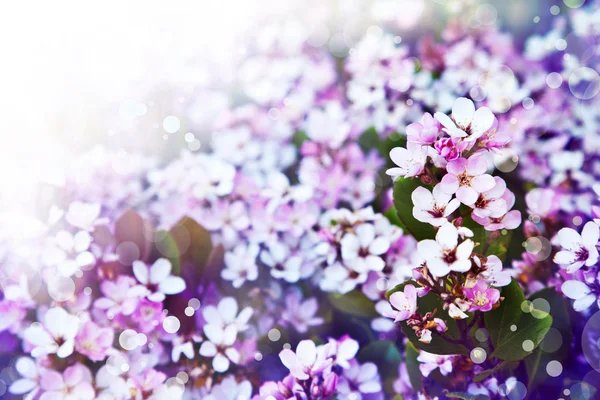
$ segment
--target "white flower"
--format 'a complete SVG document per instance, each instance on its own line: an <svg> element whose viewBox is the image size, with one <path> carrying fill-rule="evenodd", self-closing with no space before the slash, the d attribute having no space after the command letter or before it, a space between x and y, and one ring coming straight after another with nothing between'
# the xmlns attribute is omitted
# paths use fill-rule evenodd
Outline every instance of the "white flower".
<svg viewBox="0 0 600 400"><path fill-rule="evenodd" d="M236 300L232 297L224 297L219 303L217 307L211 305L204 308L203 312L203 316L207 324L216 325L223 327L232 324L234 324L240 333L248 328L247 324L253 313L252 308L248 307L244 308L238 315L238 305Z"/></svg>
<svg viewBox="0 0 600 400"><path fill-rule="evenodd" d="M433 194L423 187L419 187L414 190L411 196L412 201L414 205L413 210L413 216L421 222L428 223L434 226L440 226L448 222L447 217L455 211L460 205L460 201L456 198L451 200L452 195L442 191L440 186L436 185L433 190Z"/></svg>
<svg viewBox="0 0 600 400"><path fill-rule="evenodd" d="M443 355L438 355L434 354L421 350L417 360L422 363L419 366L420 371L425 377L429 376L431 372L438 368L439 368L442 375L446 376L451 373L453 369L452 362L453 356Z"/></svg>
<svg viewBox="0 0 600 400"><path fill-rule="evenodd" d="M285 349L280 352L279 356L282 362L294 377L300 380L306 380L315 375L320 373L332 365L333 360L328 357L329 353L329 345L319 346L318 349L312 340L301 340L298 345L295 353L289 349Z"/></svg>
<svg viewBox="0 0 600 400"><path fill-rule="evenodd" d="M15 364L15 368L22 377L13 382L9 388L9 392L16 395L24 395L23 400L33 400L40 391L40 372L37 365L32 359L25 357L20 357Z"/></svg>
<svg viewBox="0 0 600 400"><path fill-rule="evenodd" d="M412 142L407 142L407 148L399 147L393 148L390 152L390 158L397 166L386 171L386 174L395 179L399 177L417 177L423 170L427 159L428 147Z"/></svg>
<svg viewBox="0 0 600 400"><path fill-rule="evenodd" d="M426 261L428 268L433 275L440 277L447 275L450 271L463 272L470 271L471 265L470 257L475 243L469 239L464 240L459 246L458 244L459 232L453 224L443 224L436 234L436 240L427 239L419 242L417 247L419 255Z"/></svg>
<svg viewBox="0 0 600 400"><path fill-rule="evenodd" d="M229 375L218 384L213 386L208 395L201 398L204 400L250 400L252 396L252 385L248 380L244 380L238 383L234 376Z"/></svg>
<svg viewBox="0 0 600 400"><path fill-rule="evenodd" d="M212 365L216 372L224 372L228 370L230 365L230 361L237 364L240 359L240 355L238 351L232 347L236 340L238 331L233 323L224 328L222 326L207 324L203 329L208 341L204 341L200 347L199 354L205 357L213 357Z"/></svg>
<svg viewBox="0 0 600 400"><path fill-rule="evenodd" d="M24 331L24 339L33 346L31 353L32 357L37 357L49 354L55 354L61 358L67 357L73 353L75 338L79 329L79 318L70 314L61 307L56 307L48 310L43 317L43 324L34 323Z"/></svg>
<svg viewBox="0 0 600 400"><path fill-rule="evenodd" d="M336 391L346 399L361 399L363 394L381 393L382 389L381 379L379 375L377 367L374 363L370 362L359 364L356 360L352 360L349 368L344 370L336 387Z"/></svg>
<svg viewBox="0 0 600 400"><path fill-rule="evenodd" d="M364 223L359 225L354 229L354 233L349 233L345 234L341 241L341 253L345 264L358 273L362 273L370 271L381 271L385 268L385 263L381 257L390 247L390 242L385 236L376 236L374 224Z"/></svg>
<svg viewBox="0 0 600 400"><path fill-rule="evenodd" d="M279 279L283 279L290 283L296 282L304 275L302 270L303 264L303 260L301 256L297 254L291 254L288 247L280 243L271 243L269 247L268 251L263 251L260 257L262 262L270 268L270 272L273 277Z"/></svg>
<svg viewBox="0 0 600 400"><path fill-rule="evenodd" d="M590 287L583 282L574 280L568 280L562 284L561 290L565 295L571 299L576 300L573 304L573 308L577 311L583 311L589 308L597 299L596 294L592 291Z"/></svg>
<svg viewBox="0 0 600 400"><path fill-rule="evenodd" d="M600 236L600 231L598 225L590 221L584 227L581 235L573 229L569 228L562 228L558 233L558 241L564 250L560 251L555 255L554 260L557 264L566 265L568 273L572 273L578 270L584 265L589 266L595 265L598 260L599 254L596 247Z"/></svg>
<svg viewBox="0 0 600 400"><path fill-rule="evenodd" d="M66 221L73 226L83 230L90 230L93 226L94 223L100 215L101 209L101 205L97 203L87 203L76 201L69 205L69 208L65 216Z"/></svg>
<svg viewBox="0 0 600 400"><path fill-rule="evenodd" d="M184 338L180 336L175 336L172 341L172 347L171 358L174 363L178 363L182 354L186 356L187 359L194 359L194 350L193 343L198 343L202 341L201 336L194 335L191 340L184 340Z"/></svg>
<svg viewBox="0 0 600 400"><path fill-rule="evenodd" d="M307 136L316 142L328 144L331 148L337 148L342 144L349 134L351 129L351 125L347 118L343 109L338 102L329 102L325 105L324 110L316 109L311 110L306 117L305 128Z"/></svg>
<svg viewBox="0 0 600 400"><path fill-rule="evenodd" d="M461 97L456 99L452 107L452 119L442 112L435 112L434 117L444 126L444 130L451 136L465 138L465 141L474 141L480 137L491 128L494 123L495 117L491 111L486 107L482 107L475 111L474 103L469 99Z"/></svg>
<svg viewBox="0 0 600 400"><path fill-rule="evenodd" d="M231 251L226 252L224 258L226 267L221 272L221 276L223 279L231 281L234 288L239 288L247 281L253 281L257 279L258 275L258 269L256 264L256 260L259 250L259 246L255 244L240 244Z"/></svg>
<svg viewBox="0 0 600 400"><path fill-rule="evenodd" d="M164 258L161 258L155 261L153 265L149 268L143 261L135 261L133 264L133 271L136 278L146 289L146 297L151 301L156 302L160 302L164 300L166 295L172 295L177 294L185 290L186 285L184 280L179 277L170 275L172 267L170 261Z"/></svg>
<svg viewBox="0 0 600 400"><path fill-rule="evenodd" d="M64 276L71 276L81 269L85 269L94 265L96 261L95 257L89 250L92 239L91 235L86 231L80 231L74 234L67 231L61 230L55 236L53 242L54 246L48 250L46 260L52 265L56 265L59 273Z"/></svg>

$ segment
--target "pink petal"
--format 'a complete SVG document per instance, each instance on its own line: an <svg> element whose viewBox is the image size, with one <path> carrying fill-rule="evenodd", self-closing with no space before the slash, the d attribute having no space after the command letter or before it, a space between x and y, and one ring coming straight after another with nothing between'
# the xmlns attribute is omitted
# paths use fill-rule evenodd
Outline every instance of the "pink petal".
<svg viewBox="0 0 600 400"><path fill-rule="evenodd" d="M459 187L459 181L457 177L454 175L448 174L443 177L441 181L436 187L439 186L442 191L448 194L455 194Z"/></svg>
<svg viewBox="0 0 600 400"><path fill-rule="evenodd" d="M461 202L466 205L470 205L474 204L477 200L478 196L478 192L474 189L472 187L466 186L462 186L457 189L456 195L457 199Z"/></svg>

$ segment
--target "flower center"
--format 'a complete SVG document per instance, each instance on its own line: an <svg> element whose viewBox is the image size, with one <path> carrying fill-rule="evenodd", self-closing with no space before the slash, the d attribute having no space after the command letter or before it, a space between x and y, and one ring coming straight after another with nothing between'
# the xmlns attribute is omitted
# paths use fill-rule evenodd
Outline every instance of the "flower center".
<svg viewBox="0 0 600 400"><path fill-rule="evenodd" d="M462 186L469 186L471 181L473 178L474 177L469 175L465 172L462 173L457 176L457 177L459 181L459 185Z"/></svg>
<svg viewBox="0 0 600 400"><path fill-rule="evenodd" d="M445 250L443 254L443 259L446 264L450 264L454 263L457 259L455 249L451 250Z"/></svg>

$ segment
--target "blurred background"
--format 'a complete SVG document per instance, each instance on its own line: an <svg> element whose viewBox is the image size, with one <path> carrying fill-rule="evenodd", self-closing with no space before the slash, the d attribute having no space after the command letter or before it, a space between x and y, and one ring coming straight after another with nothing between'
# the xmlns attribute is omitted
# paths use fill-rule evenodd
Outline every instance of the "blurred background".
<svg viewBox="0 0 600 400"><path fill-rule="evenodd" d="M526 35L548 31L555 15L550 8L557 5L561 12L584 5L584 0L288 0L221 0L186 2L144 2L138 1L93 3L69 1L41 2L4 2L0 16L0 40L3 56L0 65L0 107L3 125L0 152L0 172L4 187L19 187L19 196L25 196L23 189L30 180L60 180L60 169L75 155L99 145L150 155L160 163L172 158L182 147L201 152L208 147L216 114L230 106L243 101L244 95L240 81L253 79L240 73L240 62L249 49L261 45L261 38L253 35L253 27L269 24L280 27L291 48L306 37L314 47L326 46L336 57L344 57L367 29L392 29L400 34L403 42L412 45L415 38L426 32L438 34L448 17L467 19L470 25L493 24L512 34L520 47Z"/></svg>

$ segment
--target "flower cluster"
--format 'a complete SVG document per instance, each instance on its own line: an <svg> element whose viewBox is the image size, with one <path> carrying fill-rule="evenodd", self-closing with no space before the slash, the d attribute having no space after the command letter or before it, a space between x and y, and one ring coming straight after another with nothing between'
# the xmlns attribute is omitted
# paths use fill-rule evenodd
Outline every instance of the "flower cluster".
<svg viewBox="0 0 600 400"><path fill-rule="evenodd" d="M436 40L427 32L411 44L411 35L398 36L396 20L355 32L350 23L334 35L302 19L302 13L278 23L269 18L249 30L224 79L214 79L215 87L185 88L175 125L164 119L165 141L183 132L186 147L163 163L157 157L98 147L70 158L60 173L51 171L25 193L7 183L0 198L0 397L37 400L80 399L126 400L199 399L222 400L353 400L473 398L507 399L575 397L597 384L588 367L597 368L597 337L586 320L600 305L600 155L597 41L599 31L593 7L570 7L577 1L564 1L574 12L558 18L548 33L526 38L524 53L516 40L495 28L496 9L472 1L448 2L470 18L451 19ZM371 14L380 15L395 2L377 1ZM350 4L335 15L352 20ZM232 89L216 89L224 81L236 84ZM23 211L28 202L36 203L35 213Z"/></svg>

